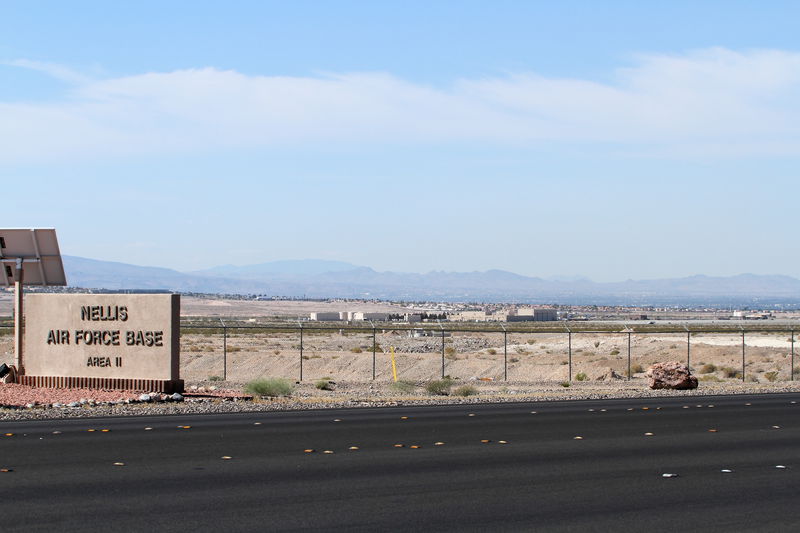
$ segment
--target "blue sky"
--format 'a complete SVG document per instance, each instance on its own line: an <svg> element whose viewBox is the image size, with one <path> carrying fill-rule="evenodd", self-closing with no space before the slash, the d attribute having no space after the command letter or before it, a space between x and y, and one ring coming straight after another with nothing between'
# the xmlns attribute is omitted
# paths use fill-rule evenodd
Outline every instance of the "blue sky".
<svg viewBox="0 0 800 533"><path fill-rule="evenodd" d="M709 274L776 273L800 277L796 233L800 152L800 4L793 2L502 2L133 2L0 2L0 172L4 226L56 226L64 254L189 270L226 263L243 264L290 258L336 259L396 271L504 269L536 277L583 275L599 281Z"/></svg>

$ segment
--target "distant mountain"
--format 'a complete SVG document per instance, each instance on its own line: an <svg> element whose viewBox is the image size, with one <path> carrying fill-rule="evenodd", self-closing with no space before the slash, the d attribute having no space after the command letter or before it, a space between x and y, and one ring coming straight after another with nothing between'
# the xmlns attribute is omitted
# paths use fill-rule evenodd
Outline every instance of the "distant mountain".
<svg viewBox="0 0 800 533"><path fill-rule="evenodd" d="M227 293L319 298L369 298L393 300L479 301L615 305L746 305L753 303L800 303L800 280L789 276L743 274L730 277L714 277L701 275L672 279L638 280L610 283L593 282L585 278L545 279L524 276L501 270L491 270L483 272L449 272L435 271L423 274L413 273L383 272L342 262L317 260L282 261L246 266L225 266L189 273L159 267L147 267L68 256L63 256L69 284L76 287L118 289L164 289L185 292Z"/></svg>
<svg viewBox="0 0 800 533"><path fill-rule="evenodd" d="M253 279L260 279L274 277L289 277L310 276L333 272L339 272L357 269L359 267L350 263L328 260L303 259L305 260L283 260L244 266L224 265L194 272L194 274Z"/></svg>

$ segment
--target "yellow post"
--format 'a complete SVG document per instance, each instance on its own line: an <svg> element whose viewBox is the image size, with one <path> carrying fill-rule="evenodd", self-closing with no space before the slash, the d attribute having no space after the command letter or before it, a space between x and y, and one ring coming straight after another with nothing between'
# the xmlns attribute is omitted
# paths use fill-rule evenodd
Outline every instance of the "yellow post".
<svg viewBox="0 0 800 533"><path fill-rule="evenodd" d="M390 346L391 360L394 382L398 382L397 373L394 347Z"/></svg>

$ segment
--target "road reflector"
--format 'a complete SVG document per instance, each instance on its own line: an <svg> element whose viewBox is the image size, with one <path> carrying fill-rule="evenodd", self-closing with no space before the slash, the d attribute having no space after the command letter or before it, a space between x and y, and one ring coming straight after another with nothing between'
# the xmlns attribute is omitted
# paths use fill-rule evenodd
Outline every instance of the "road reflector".
<svg viewBox="0 0 800 533"><path fill-rule="evenodd" d="M233 458L230 456L222 456L221 459L224 460L229 460Z"/></svg>
<svg viewBox="0 0 800 533"><path fill-rule="evenodd" d="M338 419L333 419L333 422L341 422L341 419L340 419L336 418Z"/></svg>
<svg viewBox="0 0 800 533"><path fill-rule="evenodd" d="M332 454L335 452L331 450L324 450L323 453L326 454Z"/></svg>
<svg viewBox="0 0 800 533"><path fill-rule="evenodd" d="M475 413L469 413L468 415L469 417L473 417L476 416Z"/></svg>
<svg viewBox="0 0 800 533"><path fill-rule="evenodd" d="M713 433L719 432L718 431L718 430L714 428L712 428L707 431Z"/></svg>
<svg viewBox="0 0 800 533"><path fill-rule="evenodd" d="M112 464L115 466L125 466L125 463L121 462L116 462Z"/></svg>
<svg viewBox="0 0 800 533"><path fill-rule="evenodd" d="M529 413L533 414L537 414L537 411L532 411Z"/></svg>
<svg viewBox="0 0 800 533"><path fill-rule="evenodd" d="M8 437L14 436L14 434L12 433L5 433L5 436Z"/></svg>
<svg viewBox="0 0 800 533"><path fill-rule="evenodd" d="M490 443L492 441L488 439L483 439L479 442L486 444L486 443Z"/></svg>
<svg viewBox="0 0 800 533"><path fill-rule="evenodd" d="M784 465L776 465L775 468L778 469L785 469L788 468Z"/></svg>
<svg viewBox="0 0 800 533"><path fill-rule="evenodd" d="M262 425L262 422L256 422L252 425Z"/></svg>
<svg viewBox="0 0 800 533"><path fill-rule="evenodd" d="M150 427L145 427L144 430L146 431L150 431L154 428Z"/></svg>
<svg viewBox="0 0 800 533"><path fill-rule="evenodd" d="M183 425L185 426L178 426L178 428L185 429L189 429L192 427L188 425Z"/></svg>
<svg viewBox="0 0 800 533"><path fill-rule="evenodd" d="M753 404L749 403L745 403L745 406L750 406Z"/></svg>
<svg viewBox="0 0 800 533"><path fill-rule="evenodd" d="M6 468L2 468L1 470L0 468L0 472L5 473L13 472L13 470L11 469Z"/></svg>
<svg viewBox="0 0 800 533"><path fill-rule="evenodd" d="M101 432L110 432L110 429L101 429Z"/></svg>
<svg viewBox="0 0 800 533"><path fill-rule="evenodd" d="M412 449L417 449L421 448L421 445L410 445L412 446L408 446Z"/></svg>
<svg viewBox="0 0 800 533"><path fill-rule="evenodd" d="M441 446L445 444L444 442L439 441L434 443L435 446Z"/></svg>
<svg viewBox="0 0 800 533"><path fill-rule="evenodd" d="M501 444L507 444L508 442L504 440L499 440L498 443Z"/></svg>
<svg viewBox="0 0 800 533"><path fill-rule="evenodd" d="M351 451L355 451L359 450L359 447L355 446L350 446L348 449Z"/></svg>
<svg viewBox="0 0 800 533"><path fill-rule="evenodd" d="M87 429L87 432L94 432L97 430L93 429Z"/></svg>
<svg viewBox="0 0 800 533"><path fill-rule="evenodd" d="M655 435L651 432L647 432L643 434L646 436L651 436Z"/></svg>
<svg viewBox="0 0 800 533"><path fill-rule="evenodd" d="M304 453L313 453L316 451L313 449L304 449Z"/></svg>
<svg viewBox="0 0 800 533"><path fill-rule="evenodd" d="M396 448L400 448L404 447L404 444L401 444L400 443L392 445Z"/></svg>
<svg viewBox="0 0 800 533"><path fill-rule="evenodd" d="M403 420L407 420L408 418L408 416L401 416L400 419Z"/></svg>
<svg viewBox="0 0 800 533"><path fill-rule="evenodd" d="M776 425L773 425L772 428L775 429L780 429L780 426Z"/></svg>
<svg viewBox="0 0 800 533"><path fill-rule="evenodd" d="M664 478L673 478L678 477L678 474L672 473L666 473L662 474L663 479Z"/></svg>
<svg viewBox="0 0 800 533"><path fill-rule="evenodd" d="M649 410L649 407L642 407L642 410Z"/></svg>
<svg viewBox="0 0 800 533"><path fill-rule="evenodd" d="M628 408L627 411L634 411L634 408Z"/></svg>
<svg viewBox="0 0 800 533"><path fill-rule="evenodd" d="M731 473L734 472L730 469L723 469L722 468L721 473Z"/></svg>
<svg viewBox="0 0 800 533"><path fill-rule="evenodd" d="M583 440L583 437L581 436L576 436L575 435L574 440Z"/></svg>
<svg viewBox="0 0 800 533"><path fill-rule="evenodd" d="M57 435L63 433L60 431L56 431L58 430L52 432L53 435Z"/></svg>

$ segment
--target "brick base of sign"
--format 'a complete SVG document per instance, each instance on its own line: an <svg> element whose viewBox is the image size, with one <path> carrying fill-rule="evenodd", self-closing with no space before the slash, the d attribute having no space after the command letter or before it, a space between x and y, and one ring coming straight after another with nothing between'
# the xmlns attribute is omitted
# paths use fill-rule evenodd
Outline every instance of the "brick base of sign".
<svg viewBox="0 0 800 533"><path fill-rule="evenodd" d="M36 387L65 388L112 389L167 393L184 392L184 380L160 380L138 379L109 378L75 377L41 376L20 375L17 380L20 384Z"/></svg>

